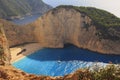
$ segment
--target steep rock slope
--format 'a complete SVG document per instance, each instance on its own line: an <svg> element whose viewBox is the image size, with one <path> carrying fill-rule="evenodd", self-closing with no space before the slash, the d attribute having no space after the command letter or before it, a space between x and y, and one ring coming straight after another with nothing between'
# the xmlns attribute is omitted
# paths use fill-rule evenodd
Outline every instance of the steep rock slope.
<svg viewBox="0 0 120 80"><path fill-rule="evenodd" d="M15 46L21 44L33 42L37 42L33 32L34 28L34 27L29 24L30 25L24 25L22 26L16 25L12 23L5 20L2 20L1 18L0 23L3 24L3 29L4 27L6 38L7 36L8 42L10 47Z"/></svg>
<svg viewBox="0 0 120 80"><path fill-rule="evenodd" d="M8 42L5 35L3 27L3 24L0 23L0 65L9 65L10 63L10 54Z"/></svg>
<svg viewBox="0 0 120 80"><path fill-rule="evenodd" d="M120 19L109 13L95 8L82 8L67 6L60 6L48 12L34 22L27 25L21 26L15 25L9 22L2 20L0 22L4 24L3 27L4 25L5 32L10 45L11 46L31 42L39 42L41 46L45 47L58 48L63 48L64 46L64 44L69 43L77 46L80 48L82 48L97 52L108 54L120 54L120 24L119 26ZM102 17L101 18L101 19L98 18ZM107 21L109 22L104 22Z"/></svg>
<svg viewBox="0 0 120 80"><path fill-rule="evenodd" d="M82 48L97 52L109 54L120 54L120 34L119 29L120 31L120 26L118 25L119 26L108 27L100 25L95 24L93 20L89 16L89 14L84 13L81 11L73 7L65 6L61 6L63 7L58 7L50 11L41 17L32 24L36 27L34 33L35 31L35 35L40 44L44 46L44 47L61 48L67 43L70 43L79 47ZM95 10L97 9L92 8L90 8ZM105 14L107 13L103 13L103 15ZM101 10L96 10L98 11L100 11ZM88 10L90 11L89 8Z"/></svg>
<svg viewBox="0 0 120 80"><path fill-rule="evenodd" d="M13 17L17 16L15 17L19 16L17 17L24 15L26 15L28 13L32 14L35 13L41 13L42 14L52 8L52 7L42 2L44 1L41 0L0 0L0 18L6 18L4 19L9 18L15 16Z"/></svg>

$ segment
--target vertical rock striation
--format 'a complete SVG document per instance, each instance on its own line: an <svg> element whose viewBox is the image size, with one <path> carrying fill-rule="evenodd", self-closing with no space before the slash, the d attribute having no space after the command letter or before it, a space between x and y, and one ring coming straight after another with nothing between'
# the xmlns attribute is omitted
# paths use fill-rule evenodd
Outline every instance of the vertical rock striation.
<svg viewBox="0 0 120 80"><path fill-rule="evenodd" d="M52 10L47 13L34 22L33 25L35 26L35 30L34 32L36 37L40 44L41 45L45 46L43 47L61 48L65 45L63 44L69 43L78 46L78 47L90 50L97 52L111 54L120 54L120 40L117 40L115 41L111 39L103 39L105 38L100 39L100 37L96 34L98 33L100 29L96 28L98 27L92 23L92 19L85 14L78 11L73 8L65 7L60 7L56 9L54 9Z"/></svg>
<svg viewBox="0 0 120 80"><path fill-rule="evenodd" d="M34 42L39 42L40 45L44 47L57 48L63 48L65 43L66 44L69 43L75 45L80 48L86 49L97 52L101 53L110 54L120 54L120 31L119 33L120 28L119 25L114 27L106 27L94 24L94 22L92 18L85 14L86 13L81 12L73 7L58 7L48 12L41 17L39 18L35 21L34 22L27 25L21 26L15 25L9 22L2 20L1 21L3 24L5 31L6 36L9 42L10 46L12 46L25 43ZM101 11L96 9L96 11L100 12ZM115 18L114 19L119 21L119 19ZM105 13L103 14L107 14L111 15L109 13ZM89 10L93 9L94 10L93 8L89 8ZM116 25L116 23L113 24ZM114 17L113 15L112 17Z"/></svg>

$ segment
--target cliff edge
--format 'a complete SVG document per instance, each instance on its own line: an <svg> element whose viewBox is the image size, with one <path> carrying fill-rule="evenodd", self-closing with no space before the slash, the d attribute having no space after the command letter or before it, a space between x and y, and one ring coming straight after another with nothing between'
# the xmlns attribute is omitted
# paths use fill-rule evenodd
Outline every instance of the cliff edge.
<svg viewBox="0 0 120 80"><path fill-rule="evenodd" d="M19 26L12 23L4 20L0 20L1 24L2 23L5 30L5 33L10 45L10 46L14 46L20 44L32 42L39 42L40 45L44 47L57 48L63 48L65 43L66 44L69 43L74 45L80 48L86 49L97 52L107 54L120 54L120 19L115 16L114 15L103 10L96 9L96 8L87 7L83 7L65 6L60 6L58 7L53 9L48 12L39 18L35 21L27 25Z"/></svg>
<svg viewBox="0 0 120 80"><path fill-rule="evenodd" d="M19 45L27 43L30 43L37 42L33 32L35 27L30 24L29 25L25 25L19 26L21 25L16 25L11 22L5 21L7 20L0 19L0 24L2 24L2 26L4 29L5 34L8 40L9 46L9 47L13 47Z"/></svg>
<svg viewBox="0 0 120 80"><path fill-rule="evenodd" d="M9 65L10 63L10 54L8 42L3 28L3 24L0 23L0 65Z"/></svg>
<svg viewBox="0 0 120 80"><path fill-rule="evenodd" d="M35 28L34 32L36 37L40 44L41 45L42 45L45 47L59 48L63 48L64 46L64 44L69 43L77 46L80 48L86 49L97 52L108 54L120 54L120 34L119 29L120 31L120 25L116 25L111 21L103 22L110 19L107 18L109 17L113 17L111 18L114 22L114 20L118 20L119 23L120 19L117 18L113 15L105 11L94 8L81 7L67 6L60 6L50 11L41 17L32 24L36 27ZM95 16L96 18L94 18L94 13L93 15L92 11L96 11ZM105 20L97 19L97 18L105 18ZM108 15L108 17L106 17L104 16ZM108 22L108 24L106 23Z"/></svg>

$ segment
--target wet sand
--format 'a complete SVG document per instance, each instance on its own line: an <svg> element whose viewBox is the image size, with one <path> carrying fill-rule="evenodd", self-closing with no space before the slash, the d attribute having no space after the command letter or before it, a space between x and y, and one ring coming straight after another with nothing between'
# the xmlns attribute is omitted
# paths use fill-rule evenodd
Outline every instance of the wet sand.
<svg viewBox="0 0 120 80"><path fill-rule="evenodd" d="M15 62L25 57L26 56L31 54L40 49L41 49L43 48L39 45L41 44L36 43L32 43L30 44L26 44L24 45L11 48L10 47L11 57L11 63ZM16 55L24 49L26 49L26 51L25 51L18 55Z"/></svg>

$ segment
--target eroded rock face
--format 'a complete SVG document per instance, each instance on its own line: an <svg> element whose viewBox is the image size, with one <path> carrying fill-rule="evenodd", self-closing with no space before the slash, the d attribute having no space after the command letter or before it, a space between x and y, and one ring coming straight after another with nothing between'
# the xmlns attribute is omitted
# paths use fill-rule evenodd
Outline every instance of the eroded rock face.
<svg viewBox="0 0 120 80"><path fill-rule="evenodd" d="M69 43L74 45L80 48L82 48L97 52L108 54L120 54L120 36L119 27L118 27L115 29L109 28L108 32L106 32L113 35L111 36L106 36L101 38L99 35L99 31L105 30L100 28L102 27L95 26L92 21L91 18L86 15L85 14L78 11L73 8L65 7L67 8L61 7L60 8L54 9L48 12L34 22L27 25L21 26L15 25L9 22L2 20L0 22L4 24L4 26L3 24L5 30L6 36L9 42L10 46L12 46L25 43L34 42L39 42L41 46L45 47L56 48L63 48L64 46L64 44ZM114 40L114 36L117 36L117 40L116 37ZM105 34L104 32L103 34Z"/></svg>
<svg viewBox="0 0 120 80"><path fill-rule="evenodd" d="M36 37L40 44L41 45L45 47L60 48L62 48L66 43L70 43L79 47L82 48L98 52L102 53L111 54L120 54L120 40L117 40L115 41L111 39L99 39L101 38L97 35L96 35L99 29L98 30L96 25L95 27L92 23L92 20L87 16L84 14L79 12L72 8L57 8L59 9L54 9L51 11L50 11L41 17L32 24L35 26L35 30L34 32Z"/></svg>
<svg viewBox="0 0 120 80"><path fill-rule="evenodd" d="M34 26L29 25L31 24L27 25L23 25L23 26L16 25L12 23L5 20L0 20L0 23L4 24L3 25L3 29L4 27L5 34L8 40L8 42L10 47L15 46L21 44L33 42L36 42L36 39L33 32L34 28Z"/></svg>
<svg viewBox="0 0 120 80"><path fill-rule="evenodd" d="M9 65L10 63L10 54L8 42L5 35L3 27L3 25L4 24L0 23L0 65Z"/></svg>

